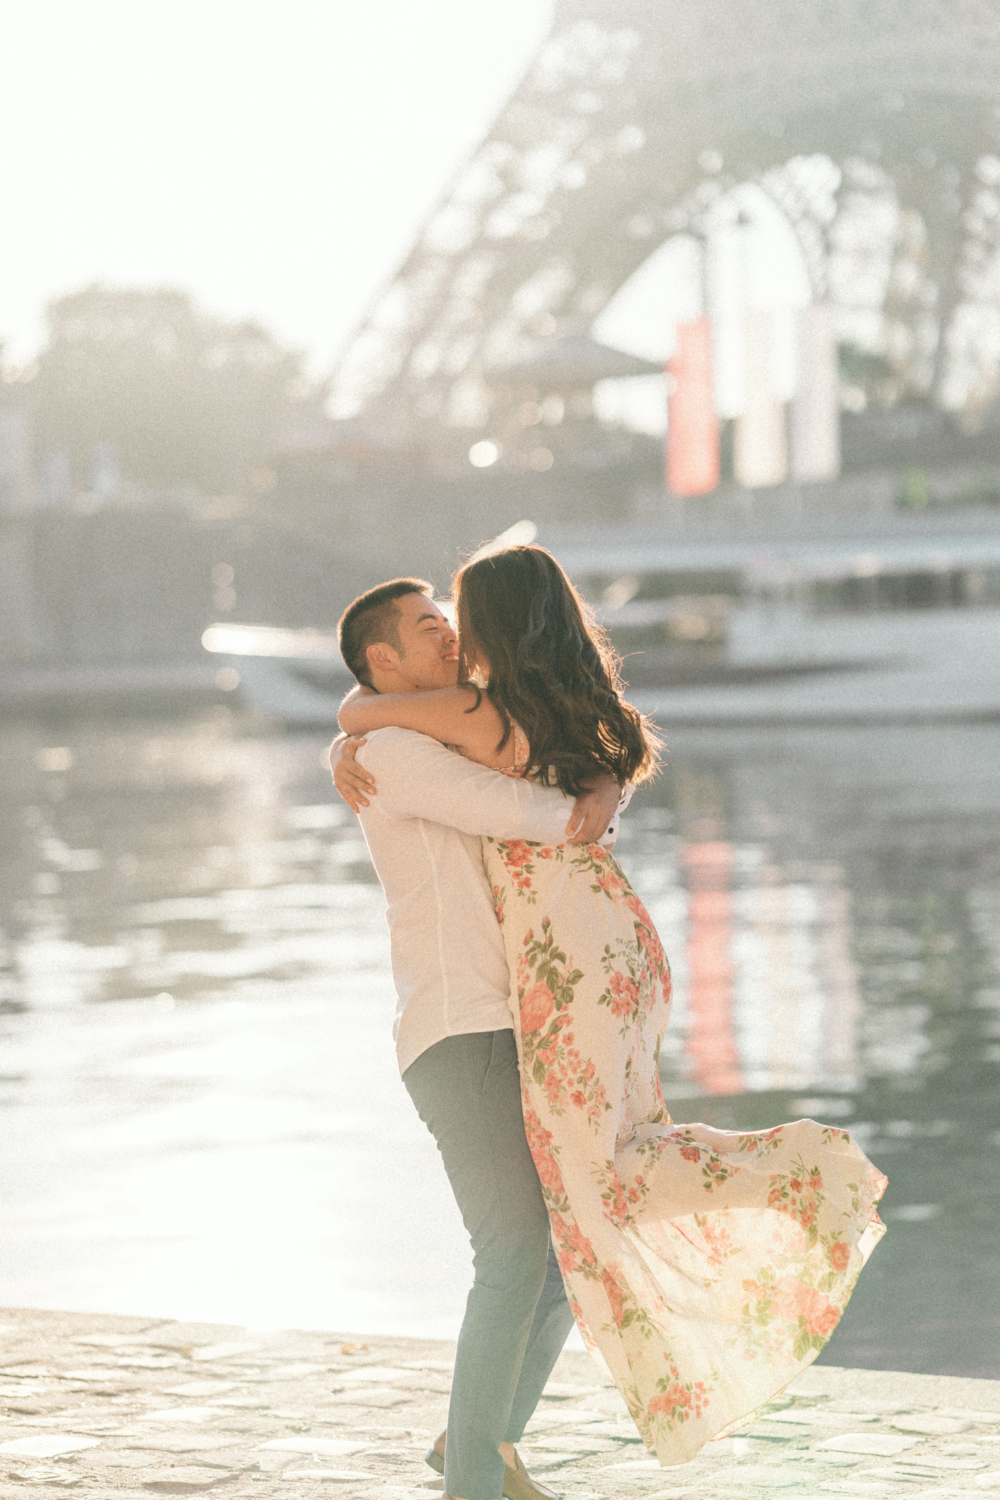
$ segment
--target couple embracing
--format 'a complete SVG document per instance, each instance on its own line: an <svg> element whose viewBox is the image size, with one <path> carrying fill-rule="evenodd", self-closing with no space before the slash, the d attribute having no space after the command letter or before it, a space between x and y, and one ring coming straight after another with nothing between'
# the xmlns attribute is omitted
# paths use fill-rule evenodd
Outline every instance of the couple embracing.
<svg viewBox="0 0 1000 1500"><path fill-rule="evenodd" d="M806 1120L746 1134L672 1123L659 1089L658 1054L670 1003L670 971L653 923L613 855L619 807L656 766L653 729L621 695L617 660L568 578L546 550L528 545L495 552L465 565L454 582L458 636L422 580L398 579L367 592L346 609L339 626L342 655L358 682L340 708L341 738L330 751L336 786L359 816L387 901L397 1009L394 1031L402 1080L438 1147L473 1247L475 1273L459 1338L447 1427L428 1455L453 1500L535 1500L553 1493L527 1475L516 1449L574 1320L588 1348L618 1386L643 1441L665 1466L686 1462L708 1441L742 1422L812 1361L829 1338L882 1227L874 1209L886 1182L844 1131Z"/></svg>

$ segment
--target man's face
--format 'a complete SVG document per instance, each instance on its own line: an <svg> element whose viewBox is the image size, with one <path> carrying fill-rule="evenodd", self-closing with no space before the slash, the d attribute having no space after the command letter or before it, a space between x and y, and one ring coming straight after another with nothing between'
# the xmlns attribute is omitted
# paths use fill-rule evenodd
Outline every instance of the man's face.
<svg viewBox="0 0 1000 1500"><path fill-rule="evenodd" d="M456 632L438 605L425 595L407 594L396 600L400 649L391 690L401 691L433 689L454 686L458 679L458 648Z"/></svg>

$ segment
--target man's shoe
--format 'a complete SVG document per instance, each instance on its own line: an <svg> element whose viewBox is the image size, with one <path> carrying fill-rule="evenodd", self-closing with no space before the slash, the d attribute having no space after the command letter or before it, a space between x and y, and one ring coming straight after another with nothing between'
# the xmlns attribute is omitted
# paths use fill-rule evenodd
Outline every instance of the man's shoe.
<svg viewBox="0 0 1000 1500"><path fill-rule="evenodd" d="M505 1464L503 1495L506 1500L560 1500L559 1494L530 1478L515 1448L515 1467ZM436 1473L443 1474L445 1468L443 1453L439 1450L439 1445L443 1447L446 1433L442 1432L432 1447L425 1456L425 1461Z"/></svg>
<svg viewBox="0 0 1000 1500"><path fill-rule="evenodd" d="M506 1500L560 1500L558 1493L530 1478L515 1448L515 1467L505 1464L503 1495Z"/></svg>
<svg viewBox="0 0 1000 1500"><path fill-rule="evenodd" d="M437 1439L434 1446L429 1449L425 1456L425 1462L437 1473L443 1475L445 1466L443 1454L439 1449L438 1444L443 1448L446 1433L442 1432Z"/></svg>

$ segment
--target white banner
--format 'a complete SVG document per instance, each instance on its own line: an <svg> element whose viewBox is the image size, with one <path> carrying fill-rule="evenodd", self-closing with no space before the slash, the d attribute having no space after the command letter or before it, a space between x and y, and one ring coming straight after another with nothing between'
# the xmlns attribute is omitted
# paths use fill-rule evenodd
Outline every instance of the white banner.
<svg viewBox="0 0 1000 1500"><path fill-rule="evenodd" d="M821 303L800 310L797 317L797 386L790 411L791 477L797 481L812 482L836 478L840 471L840 422L837 350L829 304Z"/></svg>
<svg viewBox="0 0 1000 1500"><path fill-rule="evenodd" d="M769 309L749 309L745 316L746 340L746 382L744 410L735 422L734 469L736 481L746 487L754 488L778 485L786 479L788 471L788 454L785 407L777 392L774 315Z"/></svg>

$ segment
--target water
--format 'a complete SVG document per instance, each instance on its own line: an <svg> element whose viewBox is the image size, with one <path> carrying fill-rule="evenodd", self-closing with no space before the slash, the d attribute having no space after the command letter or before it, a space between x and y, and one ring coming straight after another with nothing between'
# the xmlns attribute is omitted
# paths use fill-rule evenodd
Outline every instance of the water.
<svg viewBox="0 0 1000 1500"><path fill-rule="evenodd" d="M331 798L321 736L254 733L224 709L190 720L22 720L0 730L0 932L6 989L1 990L0 1303L449 1337L457 1328L469 1279L468 1248L433 1147L398 1080L389 1031L393 1006L381 896L353 818ZM837 1363L1000 1378L1000 774L1000 729L990 726L670 733L667 771L632 802L618 854L654 914L673 962L678 1000L663 1059L664 1086L675 1118L751 1128L807 1113L853 1129L891 1180L883 1212L890 1226L824 1358Z"/></svg>

